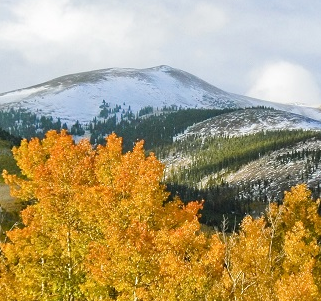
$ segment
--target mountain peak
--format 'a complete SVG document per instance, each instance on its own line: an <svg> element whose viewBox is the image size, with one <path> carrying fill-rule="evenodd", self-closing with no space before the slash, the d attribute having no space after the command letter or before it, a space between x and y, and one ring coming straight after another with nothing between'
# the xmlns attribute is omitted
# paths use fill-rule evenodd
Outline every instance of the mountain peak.
<svg viewBox="0 0 321 301"><path fill-rule="evenodd" d="M150 68L153 69L157 71L158 71L166 72L171 71L175 69L167 65L160 65L158 66Z"/></svg>
<svg viewBox="0 0 321 301"><path fill-rule="evenodd" d="M102 101L109 103L110 107L123 106L130 107L134 114L144 107L151 106L155 108L159 108L175 106L183 108L215 108L219 109L230 108L241 108L255 106L262 106L271 107L285 111L289 111L321 120L321 114L319 110L303 107L284 105L255 99L226 92L187 72L165 65L144 69L122 68L109 68L67 75L27 88L0 94L0 108L18 107L47 116L58 117L64 122L73 123L77 120L82 123L87 123L99 114Z"/></svg>

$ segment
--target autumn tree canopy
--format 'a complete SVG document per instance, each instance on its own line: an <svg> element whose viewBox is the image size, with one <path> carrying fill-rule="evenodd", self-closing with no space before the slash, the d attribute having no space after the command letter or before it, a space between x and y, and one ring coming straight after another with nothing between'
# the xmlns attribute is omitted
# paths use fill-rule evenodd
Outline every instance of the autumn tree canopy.
<svg viewBox="0 0 321 301"><path fill-rule="evenodd" d="M33 203L21 212L23 227L6 233L10 241L1 245L2 249L5 273L1 280L6 300L163 300L165 294L169 300L189 298L202 299L209 293L208 288L219 285L219 279L223 269L224 246L216 236L209 238L200 232L200 225L198 221L198 211L201 207L200 203L192 202L185 206L179 199L169 202L167 192L161 182L163 175L163 166L152 153L146 158L143 147L143 142L137 142L132 152L122 154L122 140L113 134L108 137L106 146L99 146L95 150L86 139L75 144L70 136L64 130L60 133L51 130L43 140L33 139L29 142L23 139L20 147L13 149L14 156L23 176L9 175L5 170L3 173L6 183L10 185L12 195L24 201ZM7 277L13 281L6 281Z"/></svg>
<svg viewBox="0 0 321 301"><path fill-rule="evenodd" d="M146 157L142 142L137 142L131 152L122 153L122 139L113 134L108 137L106 146L93 147L86 139L76 144L66 132L49 131L44 139L23 140L20 147L12 149L22 175L11 175L4 171L2 176L11 188L12 195L29 204L21 213L22 221L21 227L8 231L6 241L1 244L0 269L0 299L9 301L42 300L64 300L68 301L85 300L134 300L283 300L319 300L321 285L320 248L321 222L318 212L319 201L314 201L306 185L299 185L286 194L282 205L271 204L264 215L257 220L247 215L243 220L237 233L204 233L197 218L203 203L191 202L185 205L177 198L170 201L162 180L164 166L151 154Z"/></svg>

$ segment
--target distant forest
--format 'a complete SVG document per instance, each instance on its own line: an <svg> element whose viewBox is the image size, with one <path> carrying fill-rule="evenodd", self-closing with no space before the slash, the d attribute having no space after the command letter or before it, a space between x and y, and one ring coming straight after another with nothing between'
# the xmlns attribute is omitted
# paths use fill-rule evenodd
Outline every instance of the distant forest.
<svg viewBox="0 0 321 301"><path fill-rule="evenodd" d="M99 116L95 117L89 124L82 124L78 121L68 127L67 123L62 123L60 118L55 119L52 117L42 116L38 114L30 112L24 109L12 109L0 111L0 127L15 137L21 137L29 139L34 137L43 138L46 132L51 129L59 131L65 128L72 135L83 136L87 130L90 137L90 142L94 145L105 143L105 137L113 132L124 138L124 151L129 151L138 140L145 140L145 149L150 150L160 146L171 144L175 135L183 132L187 127L204 120L213 117L230 112L235 111L235 109L226 109L222 110L214 109L183 109L175 106L159 108L155 110L149 106L141 109L135 116L129 107L124 110L125 104L124 103L111 108L110 105L103 101L101 106Z"/></svg>
<svg viewBox="0 0 321 301"><path fill-rule="evenodd" d="M239 185L231 185L225 182L224 175L237 170L242 166L271 152L312 138L321 139L321 132L297 130L267 131L240 137L219 136L211 137L205 137L196 134L174 141L174 137L184 132L189 126L210 118L235 111L236 109L219 110L215 109L183 109L175 106L159 108L145 107L135 114L123 103L113 107L104 101L100 106L100 114L90 122L84 125L77 121L68 128L67 124L51 117L40 116L22 109L12 109L5 111L0 111L0 127L5 130L0 130L0 138L10 142L11 147L20 143L21 137L29 139L33 137L43 138L46 132L51 129L57 130L68 129L70 134L80 136L86 133L95 149L98 144L106 144L105 137L113 132L123 138L123 152L131 150L136 142L143 139L145 142L144 147L147 153L153 151L159 159L173 158L182 156L188 158L189 164L182 166L170 165L164 177L164 182L173 196L178 195L185 202L192 200L205 200L201 221L210 225L216 225L220 223L223 214L232 214L241 217L246 213L252 211L258 203L267 204L268 198L264 192L270 184L268 180L249 183L245 182ZM302 156L306 158L306 173L302 173L302 182L308 179L309 174L320 164L321 150L306 150L302 153L298 152L289 153L277 159L281 162L292 160ZM283 196L277 195L269 196L269 200L281 202ZM12 161L5 155L0 163L10 162L10 169L14 170ZM309 187L317 197L320 193L320 186ZM258 195L253 195L253 187L258 191Z"/></svg>

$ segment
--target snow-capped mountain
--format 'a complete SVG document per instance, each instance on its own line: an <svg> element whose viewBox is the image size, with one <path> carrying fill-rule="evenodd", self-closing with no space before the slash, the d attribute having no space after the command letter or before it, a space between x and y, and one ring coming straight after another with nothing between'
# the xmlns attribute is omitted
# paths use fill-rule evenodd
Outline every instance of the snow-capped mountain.
<svg viewBox="0 0 321 301"><path fill-rule="evenodd" d="M154 68L142 69L125 69L111 68L63 76L35 86L0 94L0 109L10 107L23 108L44 116L60 117L62 121L72 125L77 119L81 123L87 123L99 114L103 100L112 107L120 105L124 108L130 108L134 114L142 108L149 106L157 108L169 107L173 105L184 108L242 108L254 106L265 106L302 115L317 120L321 120L321 111L315 108L280 104L251 98L223 91L187 72L167 66L159 66Z"/></svg>
<svg viewBox="0 0 321 301"><path fill-rule="evenodd" d="M255 200L257 204L264 206L267 200L281 199L284 190L300 182L307 182L314 190L315 194L321 195L321 188L319 184L321 176L321 112L319 108L274 103L226 92L186 72L166 66L144 69L125 69L111 68L63 76L35 86L0 94L0 115L1 127L12 135L27 138L38 136L42 138L47 130L67 128L76 140L87 136L93 145L105 142L104 138L113 131L124 139L124 151L131 150L136 141L144 138L146 150L153 150L166 166L164 179L169 179L169 188L174 193L178 192L185 201L201 197L206 201L203 214L206 222L213 224L213 212L237 212L241 215L255 210L248 200ZM225 110L177 110L177 108L229 109ZM235 160L241 160L236 165Z"/></svg>

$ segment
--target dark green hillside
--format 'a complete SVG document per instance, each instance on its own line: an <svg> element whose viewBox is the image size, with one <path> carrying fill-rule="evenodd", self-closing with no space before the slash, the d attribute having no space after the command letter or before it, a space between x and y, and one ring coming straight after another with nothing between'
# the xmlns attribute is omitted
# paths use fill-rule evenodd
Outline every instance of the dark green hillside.
<svg viewBox="0 0 321 301"><path fill-rule="evenodd" d="M11 150L12 146L12 145L9 141L1 140L0 138L0 168L1 174L3 169L7 169L11 173L16 173L20 170L19 169L16 165L15 161L13 158ZM2 177L0 177L0 183L3 182Z"/></svg>
<svg viewBox="0 0 321 301"><path fill-rule="evenodd" d="M21 138L17 137L14 136L10 134L2 129L0 129L0 172L2 173L2 169L6 169L12 173L16 173L20 170L19 169L16 164L11 151L12 147L15 146L19 145L21 141ZM0 177L0 183L3 182L1 175Z"/></svg>
<svg viewBox="0 0 321 301"><path fill-rule="evenodd" d="M145 148L148 150L153 150L157 147L169 145L173 143L173 137L185 131L187 127L204 120L230 112L235 111L235 109L226 109L222 110L214 109L188 109L184 110L169 108L163 108L158 115L147 115L145 116L140 113L135 117L132 115L126 115L117 123L116 114L104 120L93 120L89 127L91 135L91 142L102 144L105 142L104 137L114 131L118 136L123 137L125 151L132 149L134 143L138 140L145 140ZM148 107L140 111L150 113L150 108Z"/></svg>
<svg viewBox="0 0 321 301"><path fill-rule="evenodd" d="M21 141L21 138L10 134L10 133L0 128L0 140L6 141L11 145L9 146L19 145Z"/></svg>
<svg viewBox="0 0 321 301"><path fill-rule="evenodd" d="M68 128L66 124L61 122L59 118L55 119L30 112L24 109L13 109L0 111L0 128L4 129L14 137L18 136L29 139L34 137L43 138L45 134L48 130L55 130L68 129L71 134L80 136L84 135L86 129L90 134L90 140L92 144L104 144L106 136L114 132L123 138L125 151L131 150L134 144L138 140L145 140L145 149L152 150L157 147L172 144L174 136L184 132L188 126L222 114L235 111L235 109L180 109L175 106L171 107L165 107L158 110L151 107L142 108L135 116L130 108L123 109L120 104L113 108L109 108L107 103L102 103L100 115L95 118L88 125L81 124L77 121ZM12 142L17 143L18 139Z"/></svg>
<svg viewBox="0 0 321 301"><path fill-rule="evenodd" d="M12 198L9 193L9 187L4 184L2 176L0 174L0 237L0 241L3 242L3 231L9 230L15 222L19 221L18 213L17 213L20 209L20 205L16 204ZM20 144L21 138L16 137L10 134L2 129L0 129L0 172L1 174L4 168L13 174L19 174L20 169L17 167L16 162L13 157L11 150L13 146Z"/></svg>
<svg viewBox="0 0 321 301"><path fill-rule="evenodd" d="M173 195L177 194L185 201L205 199L201 222L219 226L223 214L232 214L232 220L242 218L246 213L263 211L268 200L280 201L283 196L267 194L270 183L268 179L258 179L254 182L245 178L241 184L231 184L225 181L225 176L236 171L243 166L260 158L267 154L286 147L290 149L294 145L312 138L321 141L321 132L297 130L289 131L281 131L261 132L256 134L239 137L212 137L204 138L193 136L181 141L177 141L170 146L158 150L158 156L169 162L166 178L167 187ZM307 170L295 184L307 181L309 169L311 174L321 162L319 150L311 151L307 150L303 153L294 151L288 154L277 157L274 163L276 169L283 162L305 157L307 161ZM287 187L287 183L279 183L275 190ZM310 188L317 193L320 193L320 186ZM291 183L296 180L292 178Z"/></svg>
<svg viewBox="0 0 321 301"><path fill-rule="evenodd" d="M269 152L277 150L283 147L292 145L298 142L314 137L321 139L321 132L311 131L295 130L291 131L287 130L281 131L271 131L238 137L212 137L204 138L196 136L192 136L182 141L178 140L171 145L156 152L160 158L164 159L168 157L172 154L178 154L184 157L192 158L190 163L186 165L177 167L174 166L172 171L169 175L169 181L175 183L192 187L196 187L201 180L205 177L219 172L225 169L225 172L234 171L243 165L257 159ZM220 178L218 177L209 181L209 185L216 183Z"/></svg>

